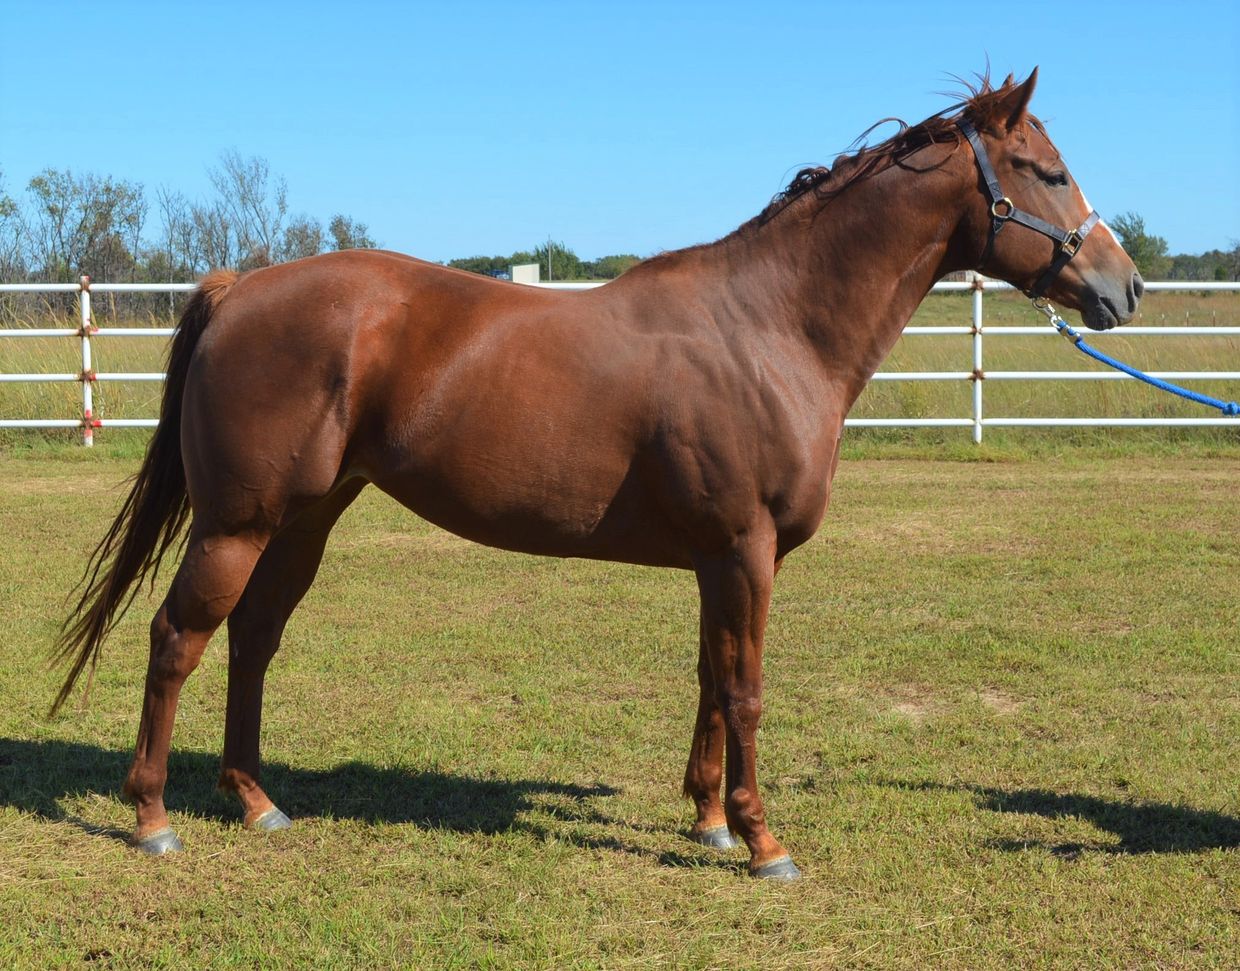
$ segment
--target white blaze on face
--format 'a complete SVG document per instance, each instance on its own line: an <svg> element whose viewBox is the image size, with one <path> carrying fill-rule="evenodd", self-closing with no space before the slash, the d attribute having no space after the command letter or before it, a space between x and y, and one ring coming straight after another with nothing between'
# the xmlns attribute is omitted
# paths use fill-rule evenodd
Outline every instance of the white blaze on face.
<svg viewBox="0 0 1240 971"><path fill-rule="evenodd" d="M1086 214L1092 212L1094 207L1090 204L1082 189L1077 185L1077 192L1080 197L1085 209ZM1104 228L1118 247L1119 242L1114 233L1104 220L1100 218L1097 226Z"/></svg>
<svg viewBox="0 0 1240 971"><path fill-rule="evenodd" d="M1072 182L1081 201L1084 207L1082 219L1087 218L1089 214L1094 211L1094 208L1089 202L1079 184L1073 178ZM1097 225L1104 229L1114 242L1118 246L1122 247L1114 233L1101 217ZM1037 129L1053 150L1055 149L1048 136L1035 127L1034 131Z"/></svg>

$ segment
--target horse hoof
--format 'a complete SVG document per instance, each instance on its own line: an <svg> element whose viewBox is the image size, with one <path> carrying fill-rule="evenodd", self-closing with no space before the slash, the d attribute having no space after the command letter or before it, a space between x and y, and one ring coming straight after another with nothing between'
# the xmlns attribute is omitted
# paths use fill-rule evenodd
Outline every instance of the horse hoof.
<svg viewBox="0 0 1240 971"><path fill-rule="evenodd" d="M785 855L750 870L750 876L754 878L787 882L792 882L801 879L801 873L790 857Z"/></svg>
<svg viewBox="0 0 1240 971"><path fill-rule="evenodd" d="M168 853L174 853L183 851L184 847L174 830L170 827L166 827L144 837L134 839L133 844L139 851L150 856L161 856Z"/></svg>
<svg viewBox="0 0 1240 971"><path fill-rule="evenodd" d="M291 827L291 820L278 808L273 806L254 820L249 826L252 830L269 832L287 829Z"/></svg>
<svg viewBox="0 0 1240 971"><path fill-rule="evenodd" d="M691 834L690 838L701 845L718 850L728 850L736 848L739 844L726 825L720 825L696 832Z"/></svg>

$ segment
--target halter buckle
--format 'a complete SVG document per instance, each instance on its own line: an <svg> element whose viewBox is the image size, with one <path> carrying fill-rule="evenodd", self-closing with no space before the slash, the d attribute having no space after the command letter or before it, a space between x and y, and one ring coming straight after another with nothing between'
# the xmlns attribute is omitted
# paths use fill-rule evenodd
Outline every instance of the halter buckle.
<svg viewBox="0 0 1240 971"><path fill-rule="evenodd" d="M1061 244L1060 251L1070 258L1074 257L1084 243L1084 236L1076 230L1071 230Z"/></svg>
<svg viewBox="0 0 1240 971"><path fill-rule="evenodd" d="M990 208L991 215L996 219L1003 220L1009 220L1015 210L1015 206L1011 199L1005 196L994 201ZM1005 211L999 211L1000 206L1006 207Z"/></svg>

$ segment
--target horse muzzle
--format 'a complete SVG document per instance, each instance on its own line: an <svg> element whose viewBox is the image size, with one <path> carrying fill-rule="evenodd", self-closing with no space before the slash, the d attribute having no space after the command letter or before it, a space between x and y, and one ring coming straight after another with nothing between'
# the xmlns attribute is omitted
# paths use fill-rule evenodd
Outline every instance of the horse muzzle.
<svg viewBox="0 0 1240 971"><path fill-rule="evenodd" d="M1085 325L1094 330L1109 330L1131 321L1136 314L1144 289L1144 283L1139 273L1135 271L1128 280L1126 286L1122 288L1110 284L1091 288L1090 298L1083 302L1080 312Z"/></svg>

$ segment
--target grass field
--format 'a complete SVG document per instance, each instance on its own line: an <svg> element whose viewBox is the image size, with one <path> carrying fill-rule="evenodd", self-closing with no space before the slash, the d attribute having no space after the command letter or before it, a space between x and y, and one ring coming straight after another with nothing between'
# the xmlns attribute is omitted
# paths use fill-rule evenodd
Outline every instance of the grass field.
<svg viewBox="0 0 1240 971"><path fill-rule="evenodd" d="M759 761L772 827L807 874L798 886L767 886L744 877L744 853L712 854L682 837L693 815L677 794L695 712L695 587L689 574L497 553L440 533L369 490L339 524L318 582L290 626L268 682L264 744L269 792L296 821L292 831L266 836L241 831L235 807L214 792L227 664L221 637L186 687L174 742L168 808L188 850L178 858L143 859L121 842L132 815L117 797L136 729L151 602L141 598L107 647L90 708L43 720L59 677L43 666L68 590L121 497L115 486L136 464L123 448L38 448L0 454L3 622L0 644L0 967L816 968L1235 968L1240 962L1240 552L1236 496L1240 451L1210 446L1103 457L1088 449L978 450L980 461L872 460L865 440L840 467L832 510L818 538L790 557L777 583L767 648L767 698Z"/></svg>
<svg viewBox="0 0 1240 971"><path fill-rule="evenodd" d="M985 414L989 417L1082 416L1107 417L1217 417L1218 413L1134 382L990 381L985 384ZM1240 371L1240 337L1123 336L1098 336L1094 345L1146 370ZM853 417L972 417L971 386L968 382L875 382L853 408ZM1046 337L985 337L985 370L1108 370L1074 350L1048 327ZM1149 325L1240 326L1240 293L1150 292L1135 323ZM1103 432L1090 429L995 429L986 430L986 438L999 443L1058 442L1161 442L1236 443L1235 429L1210 429ZM82 410L79 384L0 384L0 418L77 418ZM883 370L972 371L972 344L969 336L909 336L900 341ZM0 339L0 373L79 372L80 350L76 338L32 339ZM99 337L92 343L95 371L160 371L165 339ZM107 418L155 417L161 386L154 383L99 383L95 389L95 414ZM919 325L971 325L971 301L968 294L931 294L912 322ZM1038 325L1046 323L1018 293L991 293L985 298L986 325ZM883 443L933 444L969 441L969 428L943 429L870 429L853 437ZM95 304L96 322L102 325L169 325L169 318L130 319L125 303L113 300ZM80 434L72 430L38 431L0 431L0 445L33 440L72 441ZM1240 399L1240 381L1187 383L1226 401ZM12 323L53 324L48 315L29 314ZM97 439L124 438L116 429L97 432Z"/></svg>

